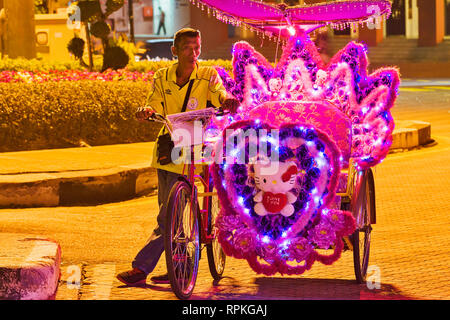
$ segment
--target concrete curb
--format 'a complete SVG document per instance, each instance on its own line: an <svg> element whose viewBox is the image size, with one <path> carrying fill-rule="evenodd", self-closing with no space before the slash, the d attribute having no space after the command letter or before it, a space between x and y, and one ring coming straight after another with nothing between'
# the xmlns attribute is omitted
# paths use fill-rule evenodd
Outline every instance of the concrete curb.
<svg viewBox="0 0 450 320"><path fill-rule="evenodd" d="M91 205L128 200L154 191L157 187L157 178L156 169L149 167L148 162L129 166L122 166L112 169L95 170L37 174L25 174L0 176L0 208L61 206L82 205ZM394 130L391 150L400 149L410 149L428 143L431 139L431 127L429 123L411 120L396 121L396 129Z"/></svg>
<svg viewBox="0 0 450 320"><path fill-rule="evenodd" d="M393 142L390 149L392 150L399 149L409 149L424 145L431 141L431 127L430 123L414 120L400 120L396 122L396 127L393 133Z"/></svg>
<svg viewBox="0 0 450 320"><path fill-rule="evenodd" d="M7 177L7 181L0 181L0 208L23 207L38 207L84 205L90 205L127 200L149 193L157 188L157 177L155 168L149 168L147 164L132 166L123 166L113 169L66 172L54 174L29 174L11 175Z"/></svg>
<svg viewBox="0 0 450 320"><path fill-rule="evenodd" d="M46 300L53 299L57 290L60 276L61 250L60 245L54 241L40 236L31 235L7 234L0 234L0 268L0 300Z"/></svg>

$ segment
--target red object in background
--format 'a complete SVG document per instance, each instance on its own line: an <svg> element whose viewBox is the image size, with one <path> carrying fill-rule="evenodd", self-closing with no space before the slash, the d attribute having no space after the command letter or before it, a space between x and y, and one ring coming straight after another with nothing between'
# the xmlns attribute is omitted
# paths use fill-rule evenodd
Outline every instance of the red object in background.
<svg viewBox="0 0 450 320"><path fill-rule="evenodd" d="M153 16L153 7L149 6L145 6L147 7L143 7L143 17L146 18L152 18Z"/></svg>

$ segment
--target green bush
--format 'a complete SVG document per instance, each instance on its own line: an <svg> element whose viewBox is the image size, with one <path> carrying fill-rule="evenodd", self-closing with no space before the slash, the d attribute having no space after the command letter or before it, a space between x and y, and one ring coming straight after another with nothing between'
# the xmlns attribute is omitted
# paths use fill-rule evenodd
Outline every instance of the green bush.
<svg viewBox="0 0 450 320"><path fill-rule="evenodd" d="M144 105L146 97L150 88L150 82L140 81L99 81L84 80L82 81L54 81L23 83L9 82L0 84L0 152L69 147L79 146L82 142L92 145L101 145L150 141L155 139L161 125L137 122L134 117L136 108ZM64 63L19 59L0 59L0 70L42 72L72 70L84 70L77 61ZM127 66L128 71L148 72L172 65L173 61L169 60L150 61L132 62ZM208 60L199 62L202 65L219 66L231 71L231 61L225 60Z"/></svg>
<svg viewBox="0 0 450 320"><path fill-rule="evenodd" d="M81 81L65 82L21 83L0 83L0 152L54 148L59 148L79 146L83 142L93 146L98 145L152 141L156 138L160 125L149 123L141 123L135 120L134 114L137 107L144 105L145 99L149 89L149 83L143 82L113 81L109 82L97 81Z"/></svg>
<svg viewBox="0 0 450 320"><path fill-rule="evenodd" d="M30 60L22 58L12 59L8 58L0 59L0 71L38 71L45 72L51 70L57 70L61 71L68 70L83 70L82 66L76 61L62 62L53 62L43 61L36 59L30 59Z"/></svg>

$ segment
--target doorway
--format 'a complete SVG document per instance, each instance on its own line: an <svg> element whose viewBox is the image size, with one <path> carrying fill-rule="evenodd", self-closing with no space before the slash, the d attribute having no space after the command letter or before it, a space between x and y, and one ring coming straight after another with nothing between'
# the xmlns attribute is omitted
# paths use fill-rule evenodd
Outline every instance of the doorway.
<svg viewBox="0 0 450 320"><path fill-rule="evenodd" d="M406 31L405 14L405 0L394 0L391 7L392 11L390 18L386 22L386 31L387 35L405 35Z"/></svg>

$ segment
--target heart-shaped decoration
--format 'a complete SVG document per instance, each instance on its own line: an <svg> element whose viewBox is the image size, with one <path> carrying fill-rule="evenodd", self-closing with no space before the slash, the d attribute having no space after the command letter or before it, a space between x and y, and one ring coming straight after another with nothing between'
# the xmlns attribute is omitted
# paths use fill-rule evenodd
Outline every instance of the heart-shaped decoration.
<svg viewBox="0 0 450 320"><path fill-rule="evenodd" d="M265 192L263 196L262 203L264 207L268 212L273 213L279 213L286 206L287 202L287 198L286 194L282 193L273 194L272 192Z"/></svg>
<svg viewBox="0 0 450 320"><path fill-rule="evenodd" d="M329 219L327 207L334 198L340 169L340 153L334 142L324 133L308 125L300 123L284 124L277 128L257 120L244 120L232 124L223 131L222 139L217 142L215 152L215 163L211 166L212 173L222 207L221 212L216 222L219 230L219 239L226 253L235 257L247 259L255 271L272 274L276 272L287 273L300 273L316 260L321 260L320 256L313 248L318 245L327 248L334 245L338 251L343 249L338 244L341 233L351 231L354 224L352 214L333 210L334 219ZM286 264L288 260L306 261L303 266L295 268ZM258 262L258 257L264 259L269 265Z"/></svg>

